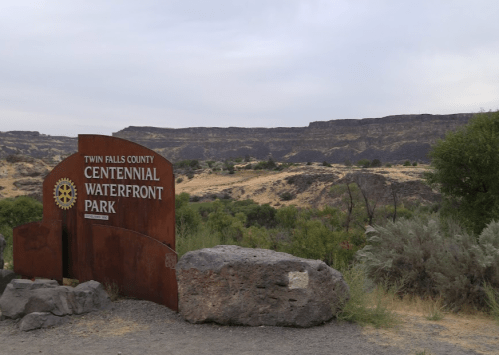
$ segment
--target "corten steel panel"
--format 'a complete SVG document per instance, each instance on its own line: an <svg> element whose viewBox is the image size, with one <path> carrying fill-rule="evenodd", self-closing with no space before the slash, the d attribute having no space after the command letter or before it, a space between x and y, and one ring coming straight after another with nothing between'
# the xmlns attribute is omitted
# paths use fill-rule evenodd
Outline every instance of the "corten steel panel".
<svg viewBox="0 0 499 355"><path fill-rule="evenodd" d="M155 152L138 144L114 137L94 135L79 135L79 153L82 164L79 168L82 180L78 194L77 216L78 254L80 259L78 268L80 281L92 280L92 271L89 265L93 263L94 252L92 243L87 243L87 236L92 235L92 225L103 225L119 227L141 233L168 245L171 249L175 250L175 198L173 168L170 162ZM117 197L88 195L85 187L86 183L137 185L159 186L163 188L161 199L154 199L127 197ZM95 167L143 167L156 168L156 176L160 181L142 180L119 180L108 178L93 179L84 177L82 170L88 166ZM85 210L84 200L107 201L114 200L116 213L108 213L109 220L92 220L84 218ZM146 164L120 163L92 163L84 163L84 156L109 156L113 157L144 156L153 156L153 163Z"/></svg>
<svg viewBox="0 0 499 355"><path fill-rule="evenodd" d="M30 237L23 232L24 237L14 237L14 243L17 247L18 252L14 254L14 265L24 265L18 272L24 276L39 276L56 275L55 279L61 280L60 270L57 274L50 268L58 262L63 270L63 276L77 279L81 282L94 279L95 247L100 247L99 242L94 243L94 226L122 227L126 238L140 233L157 242L157 249L163 250L165 244L175 251L175 198L173 168L170 162L155 152L138 144L114 137L94 135L79 135L79 151L67 158L53 169L44 180L43 189L43 202L44 208L42 226L58 225L49 231L45 230L42 234L32 233ZM147 186L154 188L162 188L161 198L140 198L129 196L92 195L88 193L85 185L90 183L101 184L113 184ZM85 167L99 167L137 167L155 169L156 180L99 178L88 177L84 175ZM39 258L37 252L33 255L26 252L29 245L46 243L47 237L52 245L57 242L59 253L54 259L53 265L44 271L44 267L36 268L27 259ZM54 202L54 188L60 179L70 179L76 188L76 202L64 211ZM100 202L114 203L115 213L108 213L85 211L85 200ZM170 284L160 287L161 291L168 290L172 295L168 296L168 304L176 304L177 290L174 272L166 272L164 280ZM153 161L140 164L126 161L128 156L151 156ZM107 216L108 220L85 219L85 213ZM110 262L120 258L120 251L115 256L112 248L107 250ZM147 293L156 294L157 280L148 285ZM125 157L125 162L106 161L105 156L116 157ZM102 162L92 163L85 156L98 156L104 158ZM134 268L118 266L118 270L134 273ZM135 275L123 275L124 280L135 280ZM167 304L160 300L166 297L162 292L163 298L156 297L160 303ZM127 281L123 286L130 287L131 283ZM34 231L35 227L29 227L30 232ZM150 253L141 253L141 258ZM108 273L112 266L107 266ZM146 240L143 235L140 240ZM128 255L134 258L138 255ZM155 245L150 242L146 245Z"/></svg>
<svg viewBox="0 0 499 355"><path fill-rule="evenodd" d="M35 222L15 227L13 231L13 242L14 272L25 277L42 277L62 281L63 277L62 270L62 245L61 241L62 225L61 221L43 221L41 222Z"/></svg>
<svg viewBox="0 0 499 355"><path fill-rule="evenodd" d="M45 177L43 185L43 221L59 220L67 231L69 250L63 252L69 254L64 256L69 260L69 270L64 270L65 277L79 279L78 268L77 230L77 211L78 205L82 203L80 196L82 181L81 167L82 161L81 157L77 152L67 158L59 164ZM65 210L58 207L54 199L54 187L61 178L65 178L69 179L75 184L77 192L77 196L75 204L72 208ZM62 229L59 237L62 238Z"/></svg>
<svg viewBox="0 0 499 355"><path fill-rule="evenodd" d="M93 262L91 266L94 279L103 283L115 282L125 295L148 300L163 304L177 312L177 286L174 266L177 260L176 253L167 246L148 236L129 230L109 226L93 225L92 232Z"/></svg>

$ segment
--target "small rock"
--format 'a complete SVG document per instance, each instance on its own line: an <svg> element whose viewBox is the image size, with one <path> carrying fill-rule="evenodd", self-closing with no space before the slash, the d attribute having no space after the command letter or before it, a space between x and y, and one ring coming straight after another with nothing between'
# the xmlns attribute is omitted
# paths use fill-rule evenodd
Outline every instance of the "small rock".
<svg viewBox="0 0 499 355"><path fill-rule="evenodd" d="M45 328L52 327L64 324L68 322L68 317L64 317L56 316L48 312L35 312L28 314L19 322L19 326L20 330L24 331L28 331L41 328Z"/></svg>
<svg viewBox="0 0 499 355"><path fill-rule="evenodd" d="M111 306L111 302L101 283L94 281L90 281L80 284L75 288L67 286L59 286L57 281L41 279L35 281L20 279L14 279L7 286L4 292L0 298L0 309L3 317L16 319L29 316L22 328L24 330L30 330L39 327L45 327L60 324L60 318L68 315L77 314L81 314L108 308Z"/></svg>

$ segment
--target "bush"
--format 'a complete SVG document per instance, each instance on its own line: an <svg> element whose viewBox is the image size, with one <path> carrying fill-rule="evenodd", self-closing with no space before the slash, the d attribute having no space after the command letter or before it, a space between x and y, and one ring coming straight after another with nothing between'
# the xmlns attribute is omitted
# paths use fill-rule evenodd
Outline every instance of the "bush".
<svg viewBox="0 0 499 355"><path fill-rule="evenodd" d="M13 199L5 199L0 201L0 233L4 236L6 243L6 247L4 251L4 260L9 264L9 268L13 269L13 228L17 226L41 220L43 216L43 205L38 201L29 197L23 196Z"/></svg>
<svg viewBox="0 0 499 355"><path fill-rule="evenodd" d="M177 184L180 184L183 180L184 179L179 177L176 181Z"/></svg>
<svg viewBox="0 0 499 355"><path fill-rule="evenodd" d="M201 218L198 212L189 205L189 201L190 197L188 193L184 193L175 196L175 208L176 228L179 233L191 233L195 232L198 228L201 222Z"/></svg>
<svg viewBox="0 0 499 355"><path fill-rule="evenodd" d="M312 165L312 161L311 163L310 161L305 164L307 165Z"/></svg>
<svg viewBox="0 0 499 355"><path fill-rule="evenodd" d="M24 196L13 199L5 199L0 201L0 226L4 225L10 228L36 221L40 221L43 216L43 205L35 199Z"/></svg>
<svg viewBox="0 0 499 355"><path fill-rule="evenodd" d="M290 247L290 251L293 255L305 258L322 260L329 265L335 264L348 266L353 259L356 250L347 243L343 243L348 241L348 233L341 231L332 231L323 223L318 219L307 220L302 218L297 222L297 226L293 234L292 243Z"/></svg>
<svg viewBox="0 0 499 355"><path fill-rule="evenodd" d="M389 222L386 227L376 227L376 232L369 235L367 245L357 253L358 259L365 263L368 274L375 282L391 285L403 284L402 292L424 296L441 296L446 306L458 310L464 305L469 305L477 309L487 308L487 298L484 285L486 283L499 290L499 223L495 222L490 223L477 238L468 234L455 224L443 225L435 218L423 219L418 217L411 220L401 220L395 223Z"/></svg>
<svg viewBox="0 0 499 355"><path fill-rule="evenodd" d="M276 216L276 220L281 227L288 229L292 229L295 227L298 214L298 210L297 209L294 205L289 205L291 206L286 206L282 207L277 211Z"/></svg>
<svg viewBox="0 0 499 355"><path fill-rule="evenodd" d="M272 158L269 158L268 161L262 161L254 165L253 164L253 169L256 170L272 170L276 168L277 168L277 166Z"/></svg>
<svg viewBox="0 0 499 355"><path fill-rule="evenodd" d="M403 165L404 166L411 166L411 162L408 160L406 160Z"/></svg>
<svg viewBox="0 0 499 355"><path fill-rule="evenodd" d="M372 325L377 328L382 327L392 327L399 323L399 320L394 313L388 310L386 301L383 296L390 293L381 286L376 287L372 292L375 294L369 294L366 290L366 283L369 281L366 276L364 269L362 265L356 265L341 272L349 287L350 293L350 298L343 308L337 316L338 320L353 322L363 325ZM396 290L390 292L393 298Z"/></svg>
<svg viewBox="0 0 499 355"><path fill-rule="evenodd" d="M416 166L419 164L417 162L413 162L412 165L412 166Z"/></svg>
<svg viewBox="0 0 499 355"><path fill-rule="evenodd" d="M176 162L174 165L175 168L184 168L201 169L201 167L198 160L181 160L183 161Z"/></svg>
<svg viewBox="0 0 499 355"><path fill-rule="evenodd" d="M344 165L347 167L351 167L353 165L351 161L347 159L347 160L344 161Z"/></svg>
<svg viewBox="0 0 499 355"><path fill-rule="evenodd" d="M385 167L389 168L393 166L392 165L391 163L387 163L386 162Z"/></svg>
<svg viewBox="0 0 499 355"><path fill-rule="evenodd" d="M382 166L382 162L378 159L374 159L370 164L370 167L380 167Z"/></svg>
<svg viewBox="0 0 499 355"><path fill-rule="evenodd" d="M292 193L288 192L285 192L280 195L281 200L285 201L289 201L295 198L295 197Z"/></svg>
<svg viewBox="0 0 499 355"><path fill-rule="evenodd" d="M367 159L363 159L359 160L356 164L358 166L364 168L368 168L370 167L370 163L372 163Z"/></svg>
<svg viewBox="0 0 499 355"><path fill-rule="evenodd" d="M321 164L326 167L331 167L331 163L330 165L327 161L325 161Z"/></svg>

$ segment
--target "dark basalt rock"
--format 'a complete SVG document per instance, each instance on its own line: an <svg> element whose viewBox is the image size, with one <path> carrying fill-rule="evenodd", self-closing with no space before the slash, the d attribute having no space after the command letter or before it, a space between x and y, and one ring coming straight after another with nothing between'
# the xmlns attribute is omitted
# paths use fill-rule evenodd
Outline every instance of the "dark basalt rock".
<svg viewBox="0 0 499 355"><path fill-rule="evenodd" d="M262 249L243 248L238 246L221 245L216 247L187 252L176 265L179 295L179 309L182 316L191 323L213 322L224 324L308 327L321 324L333 318L349 298L349 289L340 272L331 268L321 261L299 258L288 254Z"/></svg>

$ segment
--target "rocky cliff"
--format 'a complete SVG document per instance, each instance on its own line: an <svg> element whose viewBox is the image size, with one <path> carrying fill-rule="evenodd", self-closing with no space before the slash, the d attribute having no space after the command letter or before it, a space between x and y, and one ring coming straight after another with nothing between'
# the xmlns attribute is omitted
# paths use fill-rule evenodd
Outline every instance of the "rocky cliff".
<svg viewBox="0 0 499 355"><path fill-rule="evenodd" d="M56 163L65 157L77 151L77 138L73 138L61 136L53 136L41 134L36 131L10 131L6 132L0 132L0 159L4 159L9 156L22 154L28 156L36 158L45 158L49 160L54 160Z"/></svg>
<svg viewBox="0 0 499 355"><path fill-rule="evenodd" d="M308 127L286 128L190 128L178 129L131 126L113 134L114 136L131 140L155 150L172 161L187 159L214 160L249 155L258 159L265 159L271 154L276 161L304 162L309 161L327 161L331 163L342 163L347 159L354 161L361 159L379 159L384 162L401 162L406 160L428 162L427 154L431 145L451 131L467 123L473 113L446 115L402 115L377 118L335 120L310 123Z"/></svg>
<svg viewBox="0 0 499 355"><path fill-rule="evenodd" d="M311 123L306 127L284 128L188 128L178 129L130 126L112 135L133 141L155 150L173 162L185 159L217 160L248 155L258 159L266 159L270 154L276 161L304 162L308 161L342 163L347 159L354 162L360 159L379 159L383 162L399 163L406 160L428 162L427 154L431 145L451 131L467 123L473 114L466 113L447 115L402 115L377 118L335 120ZM30 131L0 132L0 159L13 154L22 154L55 162L77 151L77 138L46 135Z"/></svg>

